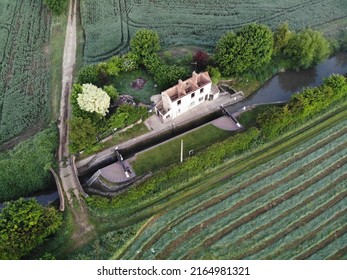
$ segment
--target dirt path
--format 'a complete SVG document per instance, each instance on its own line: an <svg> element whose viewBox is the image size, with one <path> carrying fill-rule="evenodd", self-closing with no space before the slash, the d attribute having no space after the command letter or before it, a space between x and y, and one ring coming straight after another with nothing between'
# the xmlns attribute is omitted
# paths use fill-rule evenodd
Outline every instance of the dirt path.
<svg viewBox="0 0 347 280"><path fill-rule="evenodd" d="M62 87L59 130L60 134L59 149L58 159L59 161L59 174L64 192L67 198L68 205L72 212L74 219L75 230L72 238L79 243L84 242L84 238L80 238L92 232L94 227L89 224L88 213L83 200L81 198L81 194L76 177L75 171L72 165L69 153L68 122L71 116L71 106L69 101L73 79L73 74L75 65L77 44L77 23L76 21L78 0L70 0L69 14L67 26L63 60Z"/></svg>

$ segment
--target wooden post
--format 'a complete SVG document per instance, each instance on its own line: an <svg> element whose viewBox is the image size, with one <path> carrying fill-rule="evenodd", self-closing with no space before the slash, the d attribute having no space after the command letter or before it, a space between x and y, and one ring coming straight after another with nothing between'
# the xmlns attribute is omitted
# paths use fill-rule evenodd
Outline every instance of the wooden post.
<svg viewBox="0 0 347 280"><path fill-rule="evenodd" d="M183 162L183 140L181 140L181 160L179 161Z"/></svg>

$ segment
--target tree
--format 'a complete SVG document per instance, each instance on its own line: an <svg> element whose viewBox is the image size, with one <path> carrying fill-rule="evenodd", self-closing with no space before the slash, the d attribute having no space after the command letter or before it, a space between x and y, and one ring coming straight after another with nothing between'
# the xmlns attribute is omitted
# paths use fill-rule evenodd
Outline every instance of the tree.
<svg viewBox="0 0 347 280"><path fill-rule="evenodd" d="M216 60L225 75L239 75L247 71L256 71L271 60L273 49L273 35L271 30L267 26L253 23L244 27L238 33L229 32L218 41L216 49Z"/></svg>
<svg viewBox="0 0 347 280"><path fill-rule="evenodd" d="M107 85L109 86L104 86L103 89L109 96L110 97L112 101L117 101L119 97L119 94L116 88L112 85Z"/></svg>
<svg viewBox="0 0 347 280"><path fill-rule="evenodd" d="M70 143L70 149L72 153L76 153L80 151L90 147L96 142L97 130L95 126L89 118L85 119L81 117L77 117L70 120L70 137L69 135Z"/></svg>
<svg viewBox="0 0 347 280"><path fill-rule="evenodd" d="M81 84L92 83L90 84L99 85L100 83L100 76L99 69L98 65L87 65L82 67L78 74L78 83Z"/></svg>
<svg viewBox="0 0 347 280"><path fill-rule="evenodd" d="M217 84L219 81L221 77L221 75L220 70L216 67L211 67L209 66L207 70L208 70L210 76L212 81L212 83Z"/></svg>
<svg viewBox="0 0 347 280"><path fill-rule="evenodd" d="M201 50L199 50L194 54L193 59L193 60L196 64L197 62L197 69L200 71L204 70L207 66L209 59L209 55L205 52Z"/></svg>
<svg viewBox="0 0 347 280"><path fill-rule="evenodd" d="M144 29L139 29L131 40L130 43L130 47L133 53L138 56L141 61L145 58L154 53L160 50L159 36L158 33L152 30Z"/></svg>
<svg viewBox="0 0 347 280"><path fill-rule="evenodd" d="M4 208L0 214L0 259L19 259L28 254L36 247L44 242L46 238L55 233L62 223L62 216L53 208L47 208L40 205L33 199L27 201L22 198L16 201L6 203Z"/></svg>
<svg viewBox="0 0 347 280"><path fill-rule="evenodd" d="M53 13L58 14L58 15L62 13L66 7L67 0L44 0L44 3L50 8Z"/></svg>
<svg viewBox="0 0 347 280"><path fill-rule="evenodd" d="M110 105L110 97L106 92L99 88L91 84L83 84L82 87L82 93L78 94L77 100L78 104L81 109L92 113L94 112L102 116L105 116L108 111L108 109Z"/></svg>
<svg viewBox="0 0 347 280"><path fill-rule="evenodd" d="M329 42L327 40L320 32L308 28L308 29L303 30L298 33L291 36L286 47L284 48L283 52L287 59L291 61L293 68L301 68L306 69L322 61L328 57L331 51Z"/></svg>
<svg viewBox="0 0 347 280"><path fill-rule="evenodd" d="M122 70L126 72L129 72L134 70L138 68L139 64L139 56L136 54L132 52L128 52L127 54L123 55L122 60Z"/></svg>
<svg viewBox="0 0 347 280"><path fill-rule="evenodd" d="M282 24L275 30L274 35L274 48L275 52L281 52L283 49L287 44L291 36L291 32L289 29L288 23L287 22Z"/></svg>

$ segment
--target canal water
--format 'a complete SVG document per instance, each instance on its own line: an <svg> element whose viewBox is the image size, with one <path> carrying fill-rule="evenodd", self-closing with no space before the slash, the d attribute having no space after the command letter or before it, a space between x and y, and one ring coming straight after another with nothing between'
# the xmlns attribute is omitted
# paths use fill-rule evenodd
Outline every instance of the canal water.
<svg viewBox="0 0 347 280"><path fill-rule="evenodd" d="M261 104L266 104L280 102L287 102L293 93L301 91L304 87L315 86L322 84L324 78L333 73L343 74L347 73L347 53L342 53L330 58L313 68L299 71L288 71L278 74L268 81L256 92L246 99L236 104L227 107L227 110L231 113L235 112L246 106ZM42 204L47 204L58 199L58 194L56 190L40 192L36 195L30 196L35 198ZM145 147L135 147L136 152L156 144L161 141L184 132L183 130L181 131L174 131L172 134L163 136L165 139L157 139L152 143L146 143ZM98 168L102 168L104 166L99 166L94 170L93 170L81 178L82 183L90 177ZM135 153L133 149L132 151L124 151L125 154ZM210 121L212 116L203 121ZM4 206L0 203L0 209ZM218 117L216 114L214 118Z"/></svg>
<svg viewBox="0 0 347 280"><path fill-rule="evenodd" d="M246 106L261 104L265 104L279 102L285 102L289 101L292 94L300 91L305 87L310 87L317 86L323 83L323 79L333 73L342 74L347 74L347 53L341 53L328 59L315 67L306 70L296 71L287 71L278 74L268 81L257 91L245 100L230 106L226 109L231 113L235 112Z"/></svg>
<svg viewBox="0 0 347 280"><path fill-rule="evenodd" d="M49 190L41 191L40 191L35 194L33 194L30 196L26 197L26 199L35 198L39 203L43 205L47 205L56 201L60 198L59 197L56 187ZM4 203L0 203L0 210L4 207Z"/></svg>

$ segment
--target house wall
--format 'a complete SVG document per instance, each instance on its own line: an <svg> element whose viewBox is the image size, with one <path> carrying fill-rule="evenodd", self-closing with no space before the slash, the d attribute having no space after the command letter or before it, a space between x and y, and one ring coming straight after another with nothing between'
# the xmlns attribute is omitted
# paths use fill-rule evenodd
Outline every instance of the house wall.
<svg viewBox="0 0 347 280"><path fill-rule="evenodd" d="M207 100L209 95L210 95L211 89L211 83L207 83L203 88L202 94L200 91L202 88L200 88L196 91L192 92L178 100L171 102L171 99L167 98L164 94L163 98L164 104L169 100L170 104L163 105L171 108L171 110L164 116L163 120L164 122L172 119L190 110L191 109ZM193 93L195 93L193 98L192 95ZM178 105L179 100L181 103Z"/></svg>

